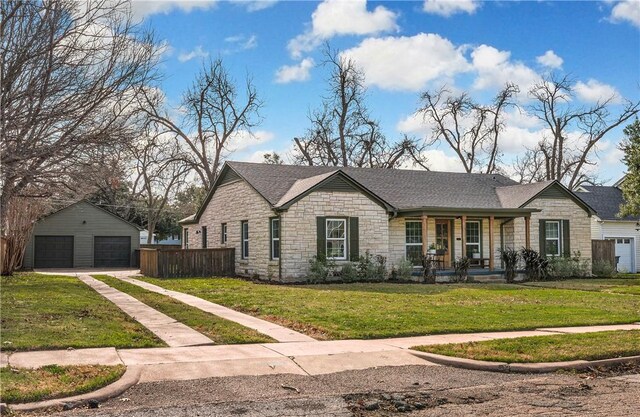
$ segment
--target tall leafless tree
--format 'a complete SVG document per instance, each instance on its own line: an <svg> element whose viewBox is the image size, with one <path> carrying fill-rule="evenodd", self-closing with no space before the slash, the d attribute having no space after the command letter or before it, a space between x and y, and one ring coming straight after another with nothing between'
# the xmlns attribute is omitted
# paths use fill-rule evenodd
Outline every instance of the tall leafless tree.
<svg viewBox="0 0 640 417"><path fill-rule="evenodd" d="M78 192L77 181L83 178L86 170L101 162L93 158L96 150L126 142L131 136L130 121L137 95L155 76L153 70L157 52L152 35L131 22L128 3L110 0L93 0L86 2L67 0L33 1L6 0L1 3L0 40L1 44L0 81L0 160L2 165L0 207L2 234L10 238L16 229L13 218L8 215L23 198L48 197L69 191ZM11 251L23 251L25 246L17 241L10 245ZM2 273L10 273L18 264L11 264ZM12 254L12 260L21 258Z"/></svg>
<svg viewBox="0 0 640 417"><path fill-rule="evenodd" d="M529 107L528 112L538 118L544 126L544 135L535 149L531 149L520 163L526 166L541 166L545 180L559 180L572 189L587 183L593 183L597 179L586 169L596 164L592 159L598 143L607 133L629 120L640 111L640 101L634 102L622 99L621 110L612 115L612 110L619 98L615 96L605 97L592 106L587 107L577 104L572 80L568 77L549 76L534 86L529 93L534 103Z"/></svg>
<svg viewBox="0 0 640 417"><path fill-rule="evenodd" d="M172 134L183 148L184 162L194 170L207 189L214 183L225 154L232 149L234 142L251 133L252 129L260 123L259 110L263 105L250 78L246 79L243 87L237 86L230 76L221 59L217 59L208 63L199 74L191 87L183 96L181 109L166 109L161 96L153 91L149 91L142 106L148 117L168 133Z"/></svg>
<svg viewBox="0 0 640 417"><path fill-rule="evenodd" d="M331 67L331 74L328 81L328 96L324 99L321 107L309 114L311 126L302 138L294 138L295 148L293 158L295 163L309 165L395 168L410 161L427 169L426 160L422 154L422 150L415 139L406 136L395 143L389 143L381 131L378 122L371 117L366 106L366 89L364 81L364 74L352 59L341 55L327 46L325 50L324 65Z"/></svg>
<svg viewBox="0 0 640 417"><path fill-rule="evenodd" d="M454 97L446 87L435 91L426 91L421 96L422 107L418 111L427 125L432 126L431 134L426 141L428 147L444 142L453 150L461 162L466 172L477 172L492 173L497 172L500 154L499 137L503 127L503 114L506 109L515 105L514 98L519 91L518 87L513 84L507 84L503 89L499 91L490 105L483 105L476 103L466 92Z"/></svg>

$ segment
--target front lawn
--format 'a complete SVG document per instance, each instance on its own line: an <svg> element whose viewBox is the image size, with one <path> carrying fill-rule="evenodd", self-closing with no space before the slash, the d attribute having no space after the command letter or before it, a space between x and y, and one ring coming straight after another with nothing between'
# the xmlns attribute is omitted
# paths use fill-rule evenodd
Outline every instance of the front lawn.
<svg viewBox="0 0 640 417"><path fill-rule="evenodd" d="M166 346L161 340L110 302L75 277L46 275L31 273L19 273L12 276L0 277L1 289L0 299L2 310L0 331L3 351L14 351L57 349L99 347L111 346L120 348Z"/></svg>
<svg viewBox="0 0 640 417"><path fill-rule="evenodd" d="M443 355L486 361L515 363L557 362L579 360L595 360L640 355L640 329L629 331L616 331L589 333L526 337L454 344L419 346L411 349Z"/></svg>
<svg viewBox="0 0 640 417"><path fill-rule="evenodd" d="M631 295L532 287L502 284L434 285L377 283L371 284L362 283L308 286L279 286L254 283L238 279L224 278L161 279L142 278L147 281L166 288L191 294L264 319L279 323L321 339L374 338L431 334L517 330L544 327L628 323L640 320L640 297Z"/></svg>
<svg viewBox="0 0 640 417"><path fill-rule="evenodd" d="M612 278L595 278L573 279L554 281L528 282L523 285L550 288L608 292L632 294L640 295L640 274L619 274Z"/></svg>
<svg viewBox="0 0 640 417"><path fill-rule="evenodd" d="M208 337L216 344L262 343L269 342L275 342L275 340L254 330L190 306L167 296L148 291L140 287L106 275L94 275L93 277L118 290L127 293L145 304L202 333Z"/></svg>
<svg viewBox="0 0 640 417"><path fill-rule="evenodd" d="M93 391L110 384L120 378L126 369L124 365L110 366L87 365L83 366L66 366L51 365L36 369L28 369L4 367L0 368L0 396L3 402L12 404L38 401L71 396Z"/></svg>

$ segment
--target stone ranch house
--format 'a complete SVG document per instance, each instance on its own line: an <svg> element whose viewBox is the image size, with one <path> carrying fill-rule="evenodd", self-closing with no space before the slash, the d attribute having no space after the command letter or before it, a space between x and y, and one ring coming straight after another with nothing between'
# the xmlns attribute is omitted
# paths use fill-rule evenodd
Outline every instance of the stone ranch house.
<svg viewBox="0 0 640 417"><path fill-rule="evenodd" d="M388 268L407 260L417 265L421 256L435 246L442 269L450 269L455 259L464 256L472 258L474 265L488 271L501 269L499 249L529 247L551 256L573 255L577 251L585 260L591 257L590 217L594 210L559 183L553 181L521 185L501 175L378 169L275 165L238 162L227 162L198 212L183 221L183 248L236 248L236 274L281 282L304 282L309 272L309 262L315 255L326 255L338 264L356 260L366 252L386 257Z"/></svg>

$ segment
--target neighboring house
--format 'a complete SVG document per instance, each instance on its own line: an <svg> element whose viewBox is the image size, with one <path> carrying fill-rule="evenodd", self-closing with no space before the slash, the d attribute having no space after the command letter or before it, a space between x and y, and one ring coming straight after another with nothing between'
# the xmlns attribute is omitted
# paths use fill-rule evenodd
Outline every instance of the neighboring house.
<svg viewBox="0 0 640 417"><path fill-rule="evenodd" d="M576 194L597 212L591 220L591 239L608 239L615 240L615 253L619 260L617 267L618 271L640 272L640 227L639 218L630 216L624 217L617 217L624 199L620 186L624 178L612 186L582 186Z"/></svg>
<svg viewBox="0 0 640 417"><path fill-rule="evenodd" d="M181 245L181 239L180 235L171 235L164 239L158 240L156 232L154 234L152 244L161 245ZM148 236L148 230L140 230L140 245L147 244Z"/></svg>
<svg viewBox="0 0 640 417"><path fill-rule="evenodd" d="M304 281L309 271L309 262L315 255L325 255L340 264L364 255L365 251L386 257L388 269L406 259L416 264L432 243L439 248L445 268L450 268L456 258L478 252L487 269L496 269L500 264L499 249L529 246L549 255L568 255L578 251L587 259L591 257L590 218L593 210L557 181L520 185L501 175L378 169L279 165L227 162L198 212L180 222L183 226L183 248L236 248L236 274L284 282Z"/></svg>
<svg viewBox="0 0 640 417"><path fill-rule="evenodd" d="M133 265L135 250L139 249L139 237L140 229L135 225L93 204L83 200L68 206L41 219L35 224L32 237L28 243L22 267L26 269L37 268L75 268L98 267L129 267Z"/></svg>

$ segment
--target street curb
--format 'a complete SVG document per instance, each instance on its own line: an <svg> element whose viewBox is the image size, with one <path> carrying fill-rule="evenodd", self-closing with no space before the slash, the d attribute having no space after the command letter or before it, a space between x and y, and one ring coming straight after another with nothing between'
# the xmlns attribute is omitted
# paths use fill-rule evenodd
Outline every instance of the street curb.
<svg viewBox="0 0 640 417"><path fill-rule="evenodd" d="M69 409L78 407L86 404L90 401L96 401L101 402L114 397L118 396L137 383L140 379L142 368L141 366L129 366L121 378L111 384L101 388L95 391L70 397L54 399L30 403L14 404L9 404L8 407L11 411L33 411L42 409L57 408L61 408L65 406Z"/></svg>
<svg viewBox="0 0 640 417"><path fill-rule="evenodd" d="M597 366L606 366L623 363L634 362L640 362L640 356L635 356L589 361L581 360L562 362L532 363L510 363L483 361L463 358L453 357L424 352L408 349L411 354L420 358L437 364L466 369L496 372L535 373L548 373L563 369L582 369Z"/></svg>

